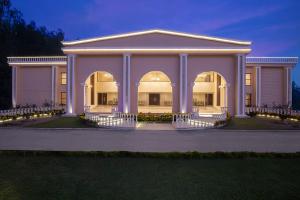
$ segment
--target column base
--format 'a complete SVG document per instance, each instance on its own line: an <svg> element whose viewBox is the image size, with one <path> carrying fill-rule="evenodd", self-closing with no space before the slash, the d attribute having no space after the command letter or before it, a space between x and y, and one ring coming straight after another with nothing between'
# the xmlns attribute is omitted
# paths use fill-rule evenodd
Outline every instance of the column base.
<svg viewBox="0 0 300 200"><path fill-rule="evenodd" d="M74 113L67 113L62 116L66 117L74 117L78 116Z"/></svg>

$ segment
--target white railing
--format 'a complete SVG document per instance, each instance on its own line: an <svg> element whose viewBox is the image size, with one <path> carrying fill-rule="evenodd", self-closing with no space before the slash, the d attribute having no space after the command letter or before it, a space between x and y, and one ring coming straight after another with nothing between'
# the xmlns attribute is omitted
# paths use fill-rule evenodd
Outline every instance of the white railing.
<svg viewBox="0 0 300 200"><path fill-rule="evenodd" d="M195 117L193 114L174 114L172 118L172 122L173 126L177 129L193 129L206 128L210 128L214 126L215 121L211 118L206 119L202 118Z"/></svg>
<svg viewBox="0 0 300 200"><path fill-rule="evenodd" d="M50 106L48 107L35 107L23 108L19 108L4 110L0 110L0 116L8 116L8 117L12 116L21 115L32 114L38 112L45 112L57 110L62 110L65 108L61 106Z"/></svg>
<svg viewBox="0 0 300 200"><path fill-rule="evenodd" d="M180 129L188 129L209 128L214 127L216 122L226 120L227 116L227 110L226 106L221 108L221 113L214 114L210 114L210 113L200 115L199 113L199 109L196 107L193 108L193 113L185 114L174 114L172 119L172 123L175 128Z"/></svg>
<svg viewBox="0 0 300 200"><path fill-rule="evenodd" d="M137 119L137 115L117 112L112 115L103 114L93 113L85 113L85 119L90 120L97 123L97 126L101 127L120 128L134 128L136 127Z"/></svg>
<svg viewBox="0 0 300 200"><path fill-rule="evenodd" d="M259 63L268 64L266 63L275 64L297 64L298 62L298 57L246 57L246 63L249 64L254 64L256 63L261 64Z"/></svg>
<svg viewBox="0 0 300 200"><path fill-rule="evenodd" d="M280 115L280 114L294 116L300 116L300 110L293 110L289 108L284 108L268 107L246 107L245 111L247 115L248 114L251 112L261 113L265 113L272 114L272 113Z"/></svg>
<svg viewBox="0 0 300 200"><path fill-rule="evenodd" d="M65 56L43 56L39 57L7 57L8 62L9 64L18 63L54 63L52 62L65 63L65 65L67 61L67 57Z"/></svg>

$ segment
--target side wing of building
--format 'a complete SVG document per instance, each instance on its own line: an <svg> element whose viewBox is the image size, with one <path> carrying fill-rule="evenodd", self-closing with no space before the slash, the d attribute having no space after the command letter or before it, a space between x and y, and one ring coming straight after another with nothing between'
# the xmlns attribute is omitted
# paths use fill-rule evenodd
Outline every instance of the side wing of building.
<svg viewBox="0 0 300 200"><path fill-rule="evenodd" d="M66 85L67 87L66 76L67 78L66 67L67 62L65 56L54 56L50 57L9 57L8 60L9 65L12 67L12 107L20 106L31 105L41 106L47 104L55 104L57 105L66 104Z"/></svg>
<svg viewBox="0 0 300 200"><path fill-rule="evenodd" d="M245 102L246 106L269 106L267 107L286 105L286 106L291 105L292 101L292 70L298 62L298 57L247 57L246 62L245 87Z"/></svg>

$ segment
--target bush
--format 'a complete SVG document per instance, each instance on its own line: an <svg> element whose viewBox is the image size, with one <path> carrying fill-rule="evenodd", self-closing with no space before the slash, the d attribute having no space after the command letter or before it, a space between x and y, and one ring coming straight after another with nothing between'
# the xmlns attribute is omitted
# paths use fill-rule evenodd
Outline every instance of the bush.
<svg viewBox="0 0 300 200"><path fill-rule="evenodd" d="M284 114L279 114L279 116L282 121L288 118L288 115Z"/></svg>
<svg viewBox="0 0 300 200"><path fill-rule="evenodd" d="M155 114L153 113L139 113L137 117L138 119L138 121L151 122L172 122L172 113Z"/></svg>
<svg viewBox="0 0 300 200"><path fill-rule="evenodd" d="M255 112L249 112L247 115L251 117L254 117L259 113Z"/></svg>

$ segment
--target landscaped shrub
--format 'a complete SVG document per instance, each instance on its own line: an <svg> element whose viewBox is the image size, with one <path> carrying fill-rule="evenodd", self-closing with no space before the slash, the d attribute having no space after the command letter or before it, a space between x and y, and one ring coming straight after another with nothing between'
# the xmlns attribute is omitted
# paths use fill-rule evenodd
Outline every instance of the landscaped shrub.
<svg viewBox="0 0 300 200"><path fill-rule="evenodd" d="M247 115L251 117L254 117L259 113L255 112L249 112Z"/></svg>
<svg viewBox="0 0 300 200"><path fill-rule="evenodd" d="M151 122L172 122L172 114L170 113L157 114L151 113L139 113L137 117L138 117L138 121Z"/></svg>
<svg viewBox="0 0 300 200"><path fill-rule="evenodd" d="M282 121L288 118L288 115L284 114L279 114L279 116Z"/></svg>

